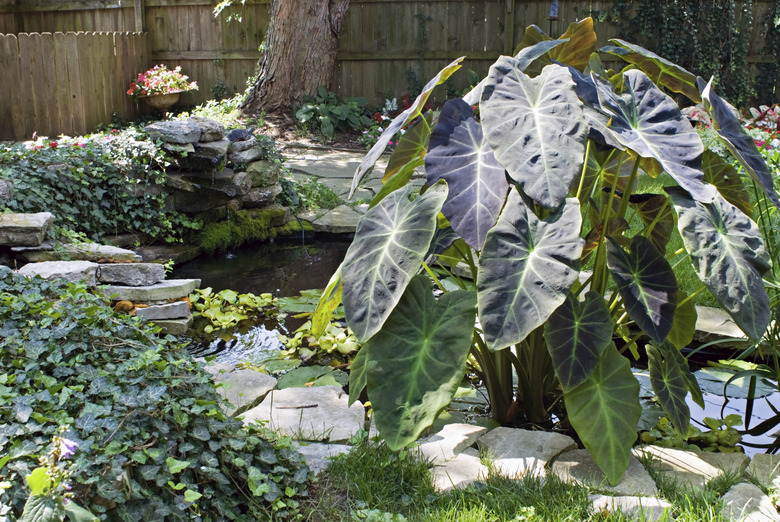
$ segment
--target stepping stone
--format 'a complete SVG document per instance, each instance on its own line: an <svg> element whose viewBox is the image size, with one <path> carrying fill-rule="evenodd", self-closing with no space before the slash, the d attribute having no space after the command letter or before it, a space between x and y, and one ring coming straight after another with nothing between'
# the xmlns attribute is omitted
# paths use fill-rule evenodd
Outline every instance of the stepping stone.
<svg viewBox="0 0 780 522"><path fill-rule="evenodd" d="M250 369L245 369L214 375L214 382L223 385L217 388L217 392L234 406L226 410L226 415L233 416L255 406L264 399L269 392L276 388L277 380L272 376Z"/></svg>
<svg viewBox="0 0 780 522"><path fill-rule="evenodd" d="M38 249L21 247L16 247L11 250L20 258L29 262L62 261L73 261L82 260L103 263L109 262L113 263L136 262L142 260L134 251L113 246L96 244L63 244L56 247L53 241L46 241Z"/></svg>
<svg viewBox="0 0 780 522"><path fill-rule="evenodd" d="M753 477L761 484L766 487L771 487L780 490L780 455L776 454L758 454L754 455L748 468L748 473Z"/></svg>
<svg viewBox="0 0 780 522"><path fill-rule="evenodd" d="M130 286L148 286L159 282L165 279L165 269L163 265L158 263L120 263L118 264L100 264L98 271L98 280L102 283L117 283Z"/></svg>
<svg viewBox="0 0 780 522"><path fill-rule="evenodd" d="M133 302L142 302L165 301L173 299L178 299L187 296L200 286L201 279L175 279L162 281L153 285L132 287L128 286L108 285L99 288L106 297L116 300L127 300Z"/></svg>
<svg viewBox="0 0 780 522"><path fill-rule="evenodd" d="M487 428L465 424L456 423L447 425L437 433L420 441L418 448L422 457L430 461L435 464L441 464L451 459L469 447L474 445L478 438L487 432Z"/></svg>
<svg viewBox="0 0 780 522"><path fill-rule="evenodd" d="M438 492L446 492L455 489L462 489L474 482L484 480L488 477L489 469L482 463L479 452L473 448L468 448L451 459L439 465L434 466L431 470L434 488Z"/></svg>
<svg viewBox="0 0 780 522"><path fill-rule="evenodd" d="M531 474L538 476L546 476L545 465L562 452L576 449L577 445L571 437L557 433L499 427L492 430L478 440L478 445L494 459L494 466L501 475L510 478Z"/></svg>
<svg viewBox="0 0 780 522"><path fill-rule="evenodd" d="M190 306L188 302L184 301L160 305L152 305L145 307L136 307L136 315L148 321L154 321L180 319L185 319L190 317Z"/></svg>
<svg viewBox="0 0 780 522"><path fill-rule="evenodd" d="M49 262L30 263L19 269L18 273L26 276L32 278L39 275L45 279L64 279L70 282L83 282L92 287L96 287L96 273L99 265L88 261L47 261Z"/></svg>
<svg viewBox="0 0 780 522"><path fill-rule="evenodd" d="M185 335L193 322L193 318L191 317L184 319L158 320L152 321L153 324L161 327L162 334L179 335Z"/></svg>
<svg viewBox="0 0 780 522"><path fill-rule="evenodd" d="M606 512L613 513L618 511L635 520L654 521L658 520L662 518L666 509L670 508L671 504L666 501L653 497L621 496L593 495L589 496L592 507L592 513Z"/></svg>
<svg viewBox="0 0 780 522"><path fill-rule="evenodd" d="M358 222L361 218L363 214L348 206L344 205L340 205L312 221L312 226L316 232L339 234L354 233Z"/></svg>
<svg viewBox="0 0 780 522"><path fill-rule="evenodd" d="M338 455L345 454L351 451L352 447L348 445L310 442L302 442L296 441L292 443L300 454L303 455L307 465L314 474L317 475L326 469L332 459Z"/></svg>
<svg viewBox="0 0 780 522"><path fill-rule="evenodd" d="M4 214L0 213L0 245L13 246L39 246L44 240L47 231L55 219L52 213L46 212L28 214L16 213L8 213Z"/></svg>
<svg viewBox="0 0 780 522"><path fill-rule="evenodd" d="M564 482L577 484L605 490L617 496L650 497L658 495L658 488L650 475L636 457L630 456L629 465L619 483L613 487L608 483L604 474L597 465L588 451L585 448L566 452L559 456L552 464L552 472Z"/></svg>
<svg viewBox="0 0 780 522"><path fill-rule="evenodd" d="M307 388L288 388L270 392L260 405L243 413L243 423L247 424L259 420L267 420L269 428L299 440L346 442L365 426L365 409L359 401L348 407L348 396L340 386L320 386Z"/></svg>
<svg viewBox="0 0 780 522"><path fill-rule="evenodd" d="M722 476L726 473L741 475L746 469L750 459L745 454L726 453L696 452L672 448L664 448L657 446L646 445L636 447L631 451L639 460L646 459L650 461L649 465L658 473L678 483L680 487L695 490L701 490L710 480Z"/></svg>
<svg viewBox="0 0 780 522"><path fill-rule="evenodd" d="M753 484L747 483L741 483L734 486L722 497L723 505L723 515L730 520L750 522L780 522L780 516L776 510L771 500L760 488Z"/></svg>
<svg viewBox="0 0 780 522"><path fill-rule="evenodd" d="M180 244L176 245L155 245L143 246L136 249L137 254L140 255L143 261L148 263L155 262L167 262L172 261L176 264L184 263L197 257L202 253L202 249L195 245L189 245Z"/></svg>

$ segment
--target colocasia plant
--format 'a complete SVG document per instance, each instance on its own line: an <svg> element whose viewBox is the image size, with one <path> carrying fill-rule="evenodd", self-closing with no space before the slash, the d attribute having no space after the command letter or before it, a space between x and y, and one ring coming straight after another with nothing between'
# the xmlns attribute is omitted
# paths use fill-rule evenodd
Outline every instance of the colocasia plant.
<svg viewBox="0 0 780 522"><path fill-rule="evenodd" d="M706 107L720 138L775 205L780 204L763 160L728 104L707 83L646 49L618 40L598 52L591 18L572 25L560 39L553 40L531 25L515 56L500 56L483 81L463 98L447 101L438 115L421 113L431 91L460 67L459 58L434 77L411 106L392 121L356 171L353 189L364 179L388 143L403 125L415 123L394 152L384 175L384 186L359 224L353 242L313 316L313 331L323 326L330 310L343 300L347 323L363 346L351 367L350 395L353 400L365 389L374 408L376 425L390 447L398 449L415 440L451 400L471 356L488 389L493 417L505 425L551 426L555 415L563 428L570 425L613 485L627 468L641 413L638 383L624 354L646 352L651 383L664 412L684 439L689 431L688 392L700 403L702 394L679 350L692 340L696 314L692 301L678 286L666 246L676 224L697 275L750 338L760 339L769 322L769 303L762 279L770 265L759 230L728 187L736 180L719 175L718 160L705 153L701 139L665 90L681 93ZM467 265L474 283L453 277L460 289L440 281L431 265ZM637 181L642 176L661 177L669 184L659 193L637 193ZM419 196L408 183L414 169L424 165L428 184ZM600 58L603 53L631 64L617 75L603 69ZM437 299L432 284L444 292Z"/></svg>

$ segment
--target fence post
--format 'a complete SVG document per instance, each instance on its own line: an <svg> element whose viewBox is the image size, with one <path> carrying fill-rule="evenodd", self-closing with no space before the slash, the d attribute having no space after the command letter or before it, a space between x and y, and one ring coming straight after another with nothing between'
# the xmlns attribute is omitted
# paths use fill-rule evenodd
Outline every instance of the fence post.
<svg viewBox="0 0 780 522"><path fill-rule="evenodd" d="M515 0L506 0L505 20L504 29L504 54L508 56L514 56L514 36L515 14L514 4L515 6Z"/></svg>
<svg viewBox="0 0 780 522"><path fill-rule="evenodd" d="M144 32L144 4L143 0L134 0L134 8L135 28L135 32Z"/></svg>

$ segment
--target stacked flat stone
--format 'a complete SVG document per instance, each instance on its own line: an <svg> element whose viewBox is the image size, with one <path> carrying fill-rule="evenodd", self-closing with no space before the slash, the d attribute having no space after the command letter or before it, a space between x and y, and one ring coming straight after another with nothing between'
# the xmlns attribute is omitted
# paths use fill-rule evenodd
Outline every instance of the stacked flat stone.
<svg viewBox="0 0 780 522"><path fill-rule="evenodd" d="M215 120L199 117L193 117L183 121L162 121L151 124L145 128L151 137L164 142L163 147L177 157L176 165L179 171L168 170L167 186L173 190L172 200L175 210L189 214L204 212L227 204L233 209L245 208L250 209L268 207L282 190L279 180L281 168L272 161L263 160L264 151L250 131L226 133L223 125Z"/></svg>

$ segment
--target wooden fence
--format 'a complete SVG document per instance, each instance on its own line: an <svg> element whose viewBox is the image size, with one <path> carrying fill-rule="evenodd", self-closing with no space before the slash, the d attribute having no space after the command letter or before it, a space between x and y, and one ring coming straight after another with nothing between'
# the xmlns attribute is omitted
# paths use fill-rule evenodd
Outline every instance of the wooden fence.
<svg viewBox="0 0 780 522"><path fill-rule="evenodd" d="M76 116L79 106L75 106L72 127L60 126L61 132L69 133L110 121L112 108L122 117L132 117L138 110L123 93L136 74L158 63L177 66L199 84L200 90L182 97L182 103L200 103L217 95L225 96L244 91L247 80L254 72L269 19L269 0L246 0L244 6L232 8L232 13L241 15L244 21L228 23L225 16L215 19L212 13L216 0L0 0L0 42L0 64L17 63L21 80L0 80L4 92L13 92L15 85L26 86L15 94L11 108L7 97L0 97L0 121L10 113L37 110L35 116L25 117L54 135L55 122L66 126L69 117L52 113L68 114L67 93L72 101L90 99L70 90L80 85L95 96L109 88L116 90L100 103L102 120L85 107L83 116ZM342 24L339 59L331 89L343 96L363 96L378 104L386 98L399 97L423 85L438 70L458 56L467 56L463 68L451 80L448 88L458 90L468 86L467 72L470 68L482 76L499 54L510 54L522 38L525 28L534 23L553 36L559 36L571 22L592 15L597 21L612 3L608 0L559 0L559 19L548 20L550 0L353 0ZM616 34L616 29L604 21L595 23L600 46ZM19 53L33 53L38 63L50 63L54 71L43 72L28 71L30 62ZM772 0L753 0L753 17L757 23L772 6ZM70 83L67 88L46 83L67 68ZM29 136L29 126L14 123L13 136ZM57 100L58 111L39 107L37 100ZM756 24L756 32L750 40L756 47L763 43ZM753 61L765 60L756 49L749 50ZM8 136L9 130L0 128L0 139ZM117 49L116 57L110 49L109 39ZM57 42L69 42L64 52ZM76 31L88 31L79 36L67 34ZM73 75L77 70L81 75L77 82ZM129 32L144 33L130 38ZM113 78L103 79L98 71ZM82 57L92 63L82 65ZM119 32L115 37L104 32Z"/></svg>
<svg viewBox="0 0 780 522"><path fill-rule="evenodd" d="M61 134L78 135L93 131L98 125L111 122L114 113L126 118L140 115L139 109L125 92L136 71L145 67L149 60L146 35L138 33L57 32L10 35L0 34L0 118L0 140L30 139L33 133L54 137Z"/></svg>

